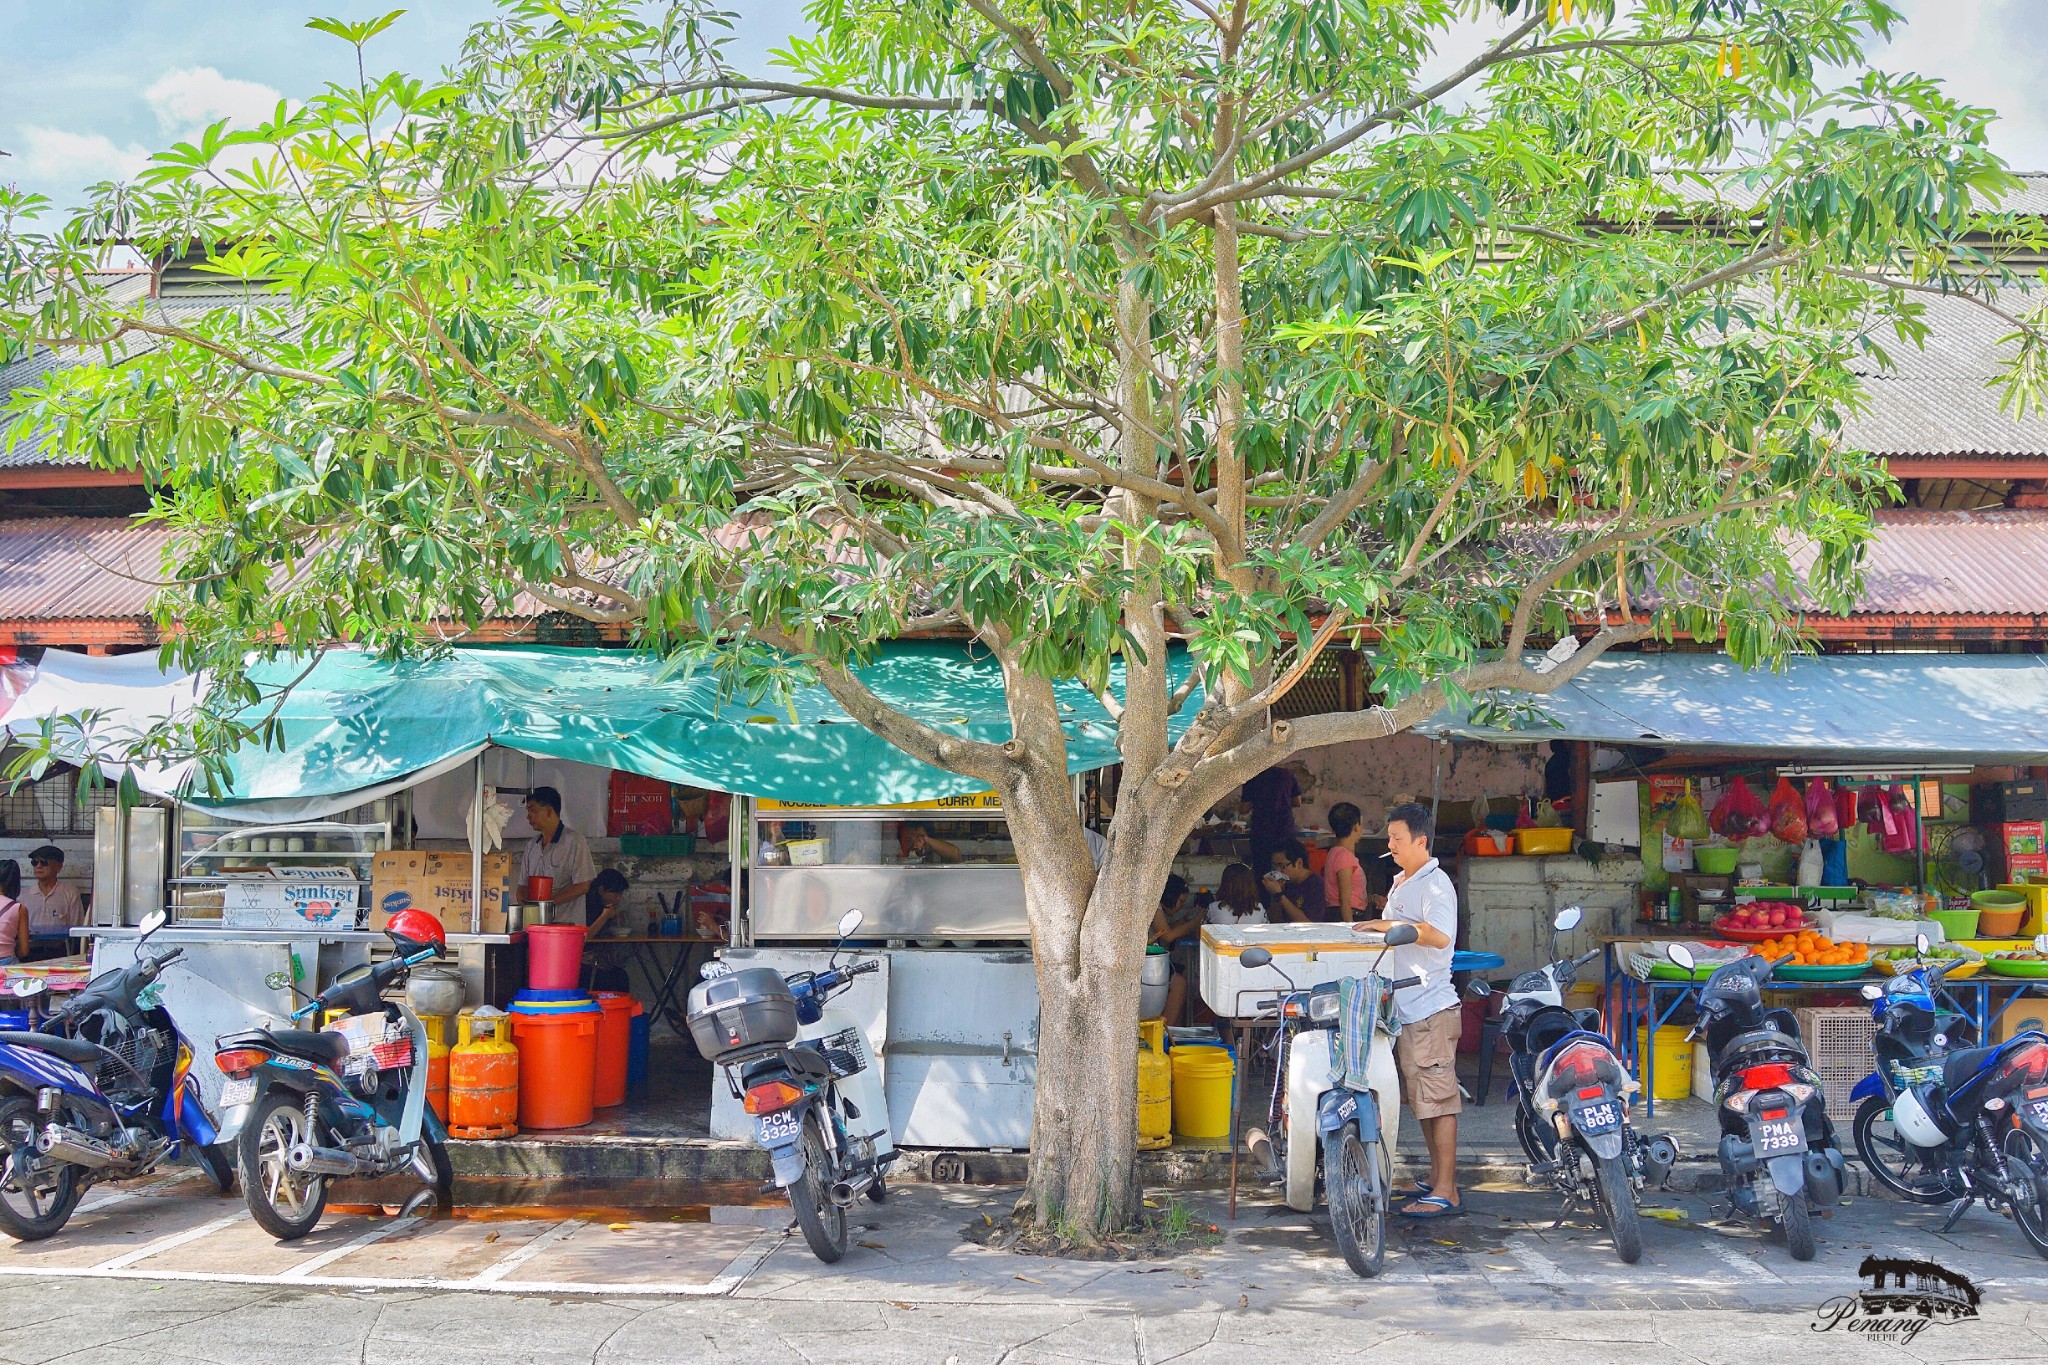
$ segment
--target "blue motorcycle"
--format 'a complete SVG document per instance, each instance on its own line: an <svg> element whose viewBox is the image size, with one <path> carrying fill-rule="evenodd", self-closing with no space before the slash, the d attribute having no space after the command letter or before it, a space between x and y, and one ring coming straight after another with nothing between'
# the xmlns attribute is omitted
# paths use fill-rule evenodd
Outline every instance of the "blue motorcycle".
<svg viewBox="0 0 2048 1365"><path fill-rule="evenodd" d="M1903 1199L1934 1205L1959 1197L1948 1162L1926 1154L1899 1136L1892 1112L1896 1097L1914 1086L1940 1081L1944 1059L1954 1049L1975 1045L1976 1030L1966 1011L1944 986L1945 973L1968 960L1928 958L1926 937L1918 939L1920 956L1882 985L1866 984L1860 993L1870 1004L1874 1026L1872 1045L1874 1069L1851 1093L1858 1105L1853 1124L1853 1141L1863 1163L1882 1186Z"/></svg>
<svg viewBox="0 0 2048 1365"><path fill-rule="evenodd" d="M2037 1253L2048 1257L2048 1035L2030 1029L2001 1044L1956 1049L1928 1059L1923 1068L1896 1087L1883 1066L1851 1092L1862 1100L1857 1131L1859 1153L1882 1183L1919 1202L1951 1204L1942 1232L1950 1231L1974 1202L2012 1217ZM1867 1146L1864 1114L1872 1115ZM2047 952L2048 940L2036 940Z"/></svg>
<svg viewBox="0 0 2048 1365"><path fill-rule="evenodd" d="M178 1157L189 1143L202 1167L223 1193L232 1188L233 1167L215 1145L220 1139L190 1069L193 1053L158 997L155 984L164 969L184 955L180 948L152 957L142 947L168 918L160 910L145 920L134 965L100 974L34 1032L0 1032L0 1216L0 1230L20 1241L40 1241L62 1230L86 1190L99 1181L139 1177ZM31 1001L45 989L41 981L18 982L16 995Z"/></svg>

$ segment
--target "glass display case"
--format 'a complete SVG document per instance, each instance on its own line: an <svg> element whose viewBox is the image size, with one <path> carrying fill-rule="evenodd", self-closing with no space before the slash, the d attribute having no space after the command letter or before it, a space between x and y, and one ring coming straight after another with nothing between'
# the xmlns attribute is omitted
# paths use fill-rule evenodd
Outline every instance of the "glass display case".
<svg viewBox="0 0 2048 1365"><path fill-rule="evenodd" d="M830 941L841 914L858 908L864 916L860 937L900 939L931 947L952 944L1025 941L1030 936L1021 875L1002 809L991 792L905 806L854 808L808 806L765 800L751 802L750 918L753 940Z"/></svg>
<svg viewBox="0 0 2048 1365"><path fill-rule="evenodd" d="M338 819L269 825L233 822L185 807L177 809L168 904L180 921L220 919L228 883L287 872L368 886L375 856L393 847L393 827L400 813L395 796L345 812Z"/></svg>

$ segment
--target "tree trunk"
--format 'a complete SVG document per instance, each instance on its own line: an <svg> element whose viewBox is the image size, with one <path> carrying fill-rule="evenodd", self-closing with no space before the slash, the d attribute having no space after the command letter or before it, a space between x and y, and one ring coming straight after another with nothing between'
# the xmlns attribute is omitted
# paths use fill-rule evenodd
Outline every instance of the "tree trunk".
<svg viewBox="0 0 2048 1365"><path fill-rule="evenodd" d="M1137 1169L1136 1053L1141 969L1151 917L1170 869L1171 848L1148 834L1148 801L1126 789L1101 871L1071 861L1060 853L1078 843L1079 819L1065 784L1056 792L1017 791L1012 799L1012 823L1033 931L1039 1010L1036 1093L1028 1195L1039 1223L1085 1242L1137 1222L1143 1207Z"/></svg>

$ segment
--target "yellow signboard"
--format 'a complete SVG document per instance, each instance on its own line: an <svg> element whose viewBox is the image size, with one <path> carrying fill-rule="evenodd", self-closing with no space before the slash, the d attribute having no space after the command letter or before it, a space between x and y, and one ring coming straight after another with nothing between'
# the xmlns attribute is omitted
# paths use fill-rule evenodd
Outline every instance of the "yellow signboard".
<svg viewBox="0 0 2048 1365"><path fill-rule="evenodd" d="M866 807L845 807L820 804L761 799L756 802L758 811L764 814L783 812L827 812L886 811L890 812L927 811L1000 811L1002 807L999 794L993 791L980 791L931 800L893 805Z"/></svg>

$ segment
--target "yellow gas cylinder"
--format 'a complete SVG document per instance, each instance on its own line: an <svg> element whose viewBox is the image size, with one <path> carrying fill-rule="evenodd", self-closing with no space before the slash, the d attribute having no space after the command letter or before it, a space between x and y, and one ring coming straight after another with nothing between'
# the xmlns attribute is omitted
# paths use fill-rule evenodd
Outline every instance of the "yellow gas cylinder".
<svg viewBox="0 0 2048 1365"><path fill-rule="evenodd" d="M449 1093L450 1049L446 1041L447 1016L420 1016L426 1032L428 1059L428 1105L445 1126L449 1120Z"/></svg>
<svg viewBox="0 0 2048 1365"><path fill-rule="evenodd" d="M1170 1146L1172 1138L1172 1067L1164 1049L1163 1029L1156 1033L1142 1030L1137 1057L1138 1145L1141 1150L1153 1150Z"/></svg>
<svg viewBox="0 0 2048 1365"><path fill-rule="evenodd" d="M457 1045L448 1056L448 1126L451 1137L466 1139L502 1138L517 1135L519 1056L517 1047L499 1035L505 1016L495 1009L485 1007L459 1015ZM485 1027L493 1031L487 1036L474 1036Z"/></svg>

